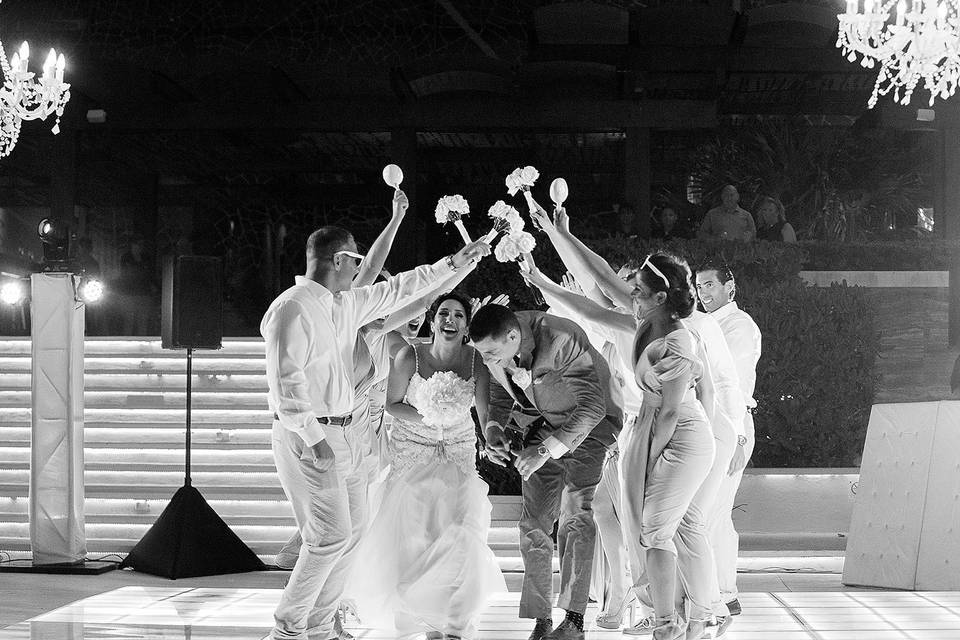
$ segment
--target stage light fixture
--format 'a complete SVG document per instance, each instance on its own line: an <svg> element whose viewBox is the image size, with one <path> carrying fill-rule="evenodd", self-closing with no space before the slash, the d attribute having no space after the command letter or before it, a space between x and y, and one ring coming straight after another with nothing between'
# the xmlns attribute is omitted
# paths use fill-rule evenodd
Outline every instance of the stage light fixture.
<svg viewBox="0 0 960 640"><path fill-rule="evenodd" d="M38 225L38 234L42 243L44 270L49 271L64 267L69 257L70 232L68 226L53 218L43 218Z"/></svg>
<svg viewBox="0 0 960 640"><path fill-rule="evenodd" d="M99 279L83 277L80 282L78 289L78 293L80 300L87 304L96 303L102 299L104 294L104 285Z"/></svg>
<svg viewBox="0 0 960 640"><path fill-rule="evenodd" d="M22 302L26 296L26 288L21 280L5 280L0 286L0 301L4 304L13 306Z"/></svg>

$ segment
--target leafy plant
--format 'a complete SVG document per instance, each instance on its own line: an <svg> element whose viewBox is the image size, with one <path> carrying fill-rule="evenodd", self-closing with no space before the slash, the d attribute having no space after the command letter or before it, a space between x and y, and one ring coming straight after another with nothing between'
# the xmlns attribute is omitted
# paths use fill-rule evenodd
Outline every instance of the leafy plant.
<svg viewBox="0 0 960 640"><path fill-rule="evenodd" d="M688 191L700 194L704 211L718 201L720 190L729 183L739 189L741 206L754 213L759 196L774 196L784 204L788 219L802 236L836 239L852 239L911 224L927 196L919 170L926 159L917 133L882 129L861 132L851 128L810 126L799 121L781 118L749 121L725 126L718 130L715 139L692 150L683 171L690 177Z"/></svg>

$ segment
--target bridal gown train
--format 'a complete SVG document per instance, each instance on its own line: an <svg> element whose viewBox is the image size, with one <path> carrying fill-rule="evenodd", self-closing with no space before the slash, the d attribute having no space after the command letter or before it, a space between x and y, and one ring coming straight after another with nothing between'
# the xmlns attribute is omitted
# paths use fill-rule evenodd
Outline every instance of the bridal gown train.
<svg viewBox="0 0 960 640"><path fill-rule="evenodd" d="M492 514L487 485L476 471L476 435L469 405L458 408L463 416L456 426L444 428L443 445L439 448L435 428L394 419L391 435L392 469L385 482L380 507L359 550L350 592L357 601L363 623L395 624L400 638L428 632L446 633L464 638L475 638L477 619L491 594L507 590L498 563L486 540ZM409 382L406 402L416 408L423 407L422 392L425 382L418 369ZM456 381L469 386L472 395L474 380Z"/></svg>

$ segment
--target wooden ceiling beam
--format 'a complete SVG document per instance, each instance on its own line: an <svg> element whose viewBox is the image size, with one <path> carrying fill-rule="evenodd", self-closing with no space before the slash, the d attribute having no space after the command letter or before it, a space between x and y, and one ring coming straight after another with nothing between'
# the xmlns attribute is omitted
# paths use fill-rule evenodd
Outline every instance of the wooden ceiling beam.
<svg viewBox="0 0 960 640"><path fill-rule="evenodd" d="M255 129L264 130L293 129L303 131L387 131L406 128L424 131L460 131L528 129L538 130L615 131L630 127L673 128L710 127L716 125L716 109L713 101L665 100L616 100L573 97L540 101L534 99L518 100L496 96L452 96L426 99L408 104L400 104L391 99L333 99L294 105L283 105L260 102L209 105L117 103L103 106L107 111L107 123L92 125L80 123L83 128L117 131L159 131Z"/></svg>

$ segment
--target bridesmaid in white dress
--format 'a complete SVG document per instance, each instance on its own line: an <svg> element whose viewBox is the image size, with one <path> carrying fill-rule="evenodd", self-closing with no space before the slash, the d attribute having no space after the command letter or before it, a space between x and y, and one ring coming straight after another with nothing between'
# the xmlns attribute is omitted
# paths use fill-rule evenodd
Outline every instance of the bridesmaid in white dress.
<svg viewBox="0 0 960 640"><path fill-rule="evenodd" d="M506 590L496 559L486 542L491 516L488 488L476 470L476 432L470 409L475 405L482 425L486 420L489 374L475 350L464 343L470 316L470 301L452 292L439 297L432 309L433 344L405 346L394 360L389 377L386 410L394 418L391 439L392 468L386 480L382 502L358 554L351 591L356 597L365 620L391 614L400 638L475 638L478 616L492 593Z"/></svg>

